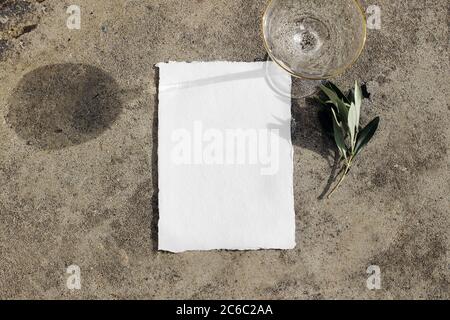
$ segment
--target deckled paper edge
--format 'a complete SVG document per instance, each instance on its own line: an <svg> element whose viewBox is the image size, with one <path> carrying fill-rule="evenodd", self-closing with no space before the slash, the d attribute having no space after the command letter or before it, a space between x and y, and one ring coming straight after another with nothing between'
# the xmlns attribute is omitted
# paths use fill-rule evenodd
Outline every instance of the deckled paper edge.
<svg viewBox="0 0 450 320"><path fill-rule="evenodd" d="M159 234L159 225L160 219L159 210L160 188L159 190L161 176L160 175L160 163L159 159L160 147L159 139L160 135L160 124L159 120L160 108L159 98L160 84L161 78L160 71L160 67L172 64L200 64L219 63L242 64L242 63L255 64L259 63L261 64L269 62L267 61L254 61L250 62L246 61L228 61L224 60L206 61L176 61L170 60L166 62L160 62L154 65L158 69L158 82L156 88L157 104L158 112L157 116L158 130L157 129L158 135L157 139L158 143L157 154L158 180L158 221L157 226L158 240L157 247L160 252L180 253L187 252L230 251L232 252L270 250L294 250L297 244L296 241L295 206L294 187L293 175L294 173L294 149L291 136L289 139L291 151L290 150L292 178L290 186L292 199L292 210L294 223L293 226L293 243L284 247L265 247L229 248L192 249L177 250L171 249L164 249L160 247ZM288 74L285 75L289 78L289 85L291 91L292 89L292 77ZM292 131L292 110L290 114L291 121L289 121L289 131ZM289 102L292 103L292 97L289 97Z"/></svg>

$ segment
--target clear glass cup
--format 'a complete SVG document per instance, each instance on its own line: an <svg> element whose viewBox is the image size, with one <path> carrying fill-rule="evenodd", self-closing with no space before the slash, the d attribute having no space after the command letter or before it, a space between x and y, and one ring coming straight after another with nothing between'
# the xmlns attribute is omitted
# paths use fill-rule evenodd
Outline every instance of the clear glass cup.
<svg viewBox="0 0 450 320"><path fill-rule="evenodd" d="M271 0L268 4L263 17L262 23L264 42L270 59L292 75L302 81L305 88L304 96L308 96L317 90L310 90L317 87L321 80L332 78L342 73L354 64L362 52L366 38L366 19L363 9L357 0Z"/></svg>

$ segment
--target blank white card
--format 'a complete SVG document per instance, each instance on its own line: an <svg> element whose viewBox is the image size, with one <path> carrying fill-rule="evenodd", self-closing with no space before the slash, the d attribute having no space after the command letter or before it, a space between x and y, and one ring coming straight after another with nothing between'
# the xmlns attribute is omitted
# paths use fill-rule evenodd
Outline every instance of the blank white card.
<svg viewBox="0 0 450 320"><path fill-rule="evenodd" d="M293 190L293 151L290 134L291 118L291 99L280 95L273 88L267 76L267 62L244 63L236 62L214 62L180 63L159 63L158 156L159 182L159 209L158 242L159 250L175 252L221 249L244 250L267 249L292 249L295 245L295 220ZM277 77L277 87L283 92L291 92L291 77L278 68L271 68L271 77Z"/></svg>

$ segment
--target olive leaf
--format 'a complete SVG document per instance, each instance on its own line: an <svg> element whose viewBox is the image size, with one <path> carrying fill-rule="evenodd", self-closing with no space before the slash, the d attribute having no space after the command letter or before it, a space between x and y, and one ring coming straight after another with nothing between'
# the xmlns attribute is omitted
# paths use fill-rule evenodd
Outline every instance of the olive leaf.
<svg viewBox="0 0 450 320"><path fill-rule="evenodd" d="M338 122L335 111L331 108L333 115L333 126L334 138L342 158L346 158L347 156L347 148L345 144L344 137L342 131L342 127L340 123Z"/></svg>
<svg viewBox="0 0 450 320"><path fill-rule="evenodd" d="M352 153L355 149L357 135L359 130L360 112L361 105L362 101L362 94L361 89L355 80L354 100L351 104L348 114L348 127L350 134L351 147Z"/></svg>
<svg viewBox="0 0 450 320"><path fill-rule="evenodd" d="M335 84L329 81L322 85L324 86L332 91L336 94L338 98L345 102L345 103L350 105L351 104L351 100L349 100Z"/></svg>
<svg viewBox="0 0 450 320"><path fill-rule="evenodd" d="M352 149L353 150L355 149L356 139L356 125L357 127L356 121L357 123L356 114L356 107L354 103L353 102L348 112L348 128L350 132L350 141Z"/></svg>
<svg viewBox="0 0 450 320"><path fill-rule="evenodd" d="M332 133L336 145L341 156L345 161L341 170L343 173L339 181L330 193L329 198L341 184L350 170L355 158L373 137L379 126L380 118L376 116L364 129L360 130L360 122L362 101L364 96L360 85L355 81L355 89L350 91L346 97L337 86L330 82L320 86L321 90L329 99L329 102L318 98L318 100L332 119L333 127ZM320 118L324 119L323 113ZM346 141L348 142L348 147Z"/></svg>
<svg viewBox="0 0 450 320"><path fill-rule="evenodd" d="M341 100L336 92L331 89L330 89L324 85L319 86L323 92L328 96L330 100L337 108L337 109L339 116L339 121L340 119L346 128L347 125L348 111L348 107L345 102Z"/></svg>
<svg viewBox="0 0 450 320"><path fill-rule="evenodd" d="M354 102L352 103L356 102L354 100L355 97L354 92L352 89L350 89L346 97L347 97L347 99L350 103Z"/></svg>
<svg viewBox="0 0 450 320"><path fill-rule="evenodd" d="M362 84L358 86L356 86L360 91L361 89L361 94L362 98L366 99L370 99L371 94L368 92L366 84ZM355 102L355 94L354 89L350 89L345 97L349 102L350 105L352 103L350 102Z"/></svg>
<svg viewBox="0 0 450 320"><path fill-rule="evenodd" d="M360 118L360 114L362 102L362 94L361 87L359 86L357 81L355 81L354 103L355 104L356 112L356 129L358 132Z"/></svg>
<svg viewBox="0 0 450 320"><path fill-rule="evenodd" d="M340 99L339 98L337 94L334 90L330 89L326 86L324 85L320 85L321 90L329 97L330 101L336 105L336 107Z"/></svg>
<svg viewBox="0 0 450 320"><path fill-rule="evenodd" d="M334 104L330 101L325 101L322 99L318 97L314 98L323 106L327 107L331 104Z"/></svg>
<svg viewBox="0 0 450 320"><path fill-rule="evenodd" d="M358 135L356 144L355 149L355 155L356 155L367 145L374 135L378 127L380 121L380 117L377 117L371 121Z"/></svg>

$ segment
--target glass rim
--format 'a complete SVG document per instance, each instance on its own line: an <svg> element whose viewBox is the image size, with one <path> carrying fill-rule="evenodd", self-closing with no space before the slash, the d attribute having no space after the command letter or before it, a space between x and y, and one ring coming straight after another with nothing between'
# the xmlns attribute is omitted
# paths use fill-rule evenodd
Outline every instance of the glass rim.
<svg viewBox="0 0 450 320"><path fill-rule="evenodd" d="M267 38L264 27L266 22L267 18L268 11L274 1L280 1L278 0L268 0L267 4L264 11L261 21L261 30L263 38L264 45L266 50L268 54L274 62L287 72L293 76L297 78L312 80L324 80L332 78L342 74L354 65L361 55L365 46L366 41L367 37L367 20L365 12L362 6L358 0L352 0L356 6L362 18L363 22L363 35L362 40L354 59L348 64L338 69L330 75L321 77L306 76L305 74L296 73L283 64L284 63L276 58L271 51L268 44Z"/></svg>

